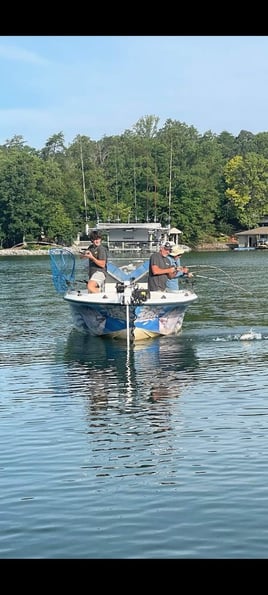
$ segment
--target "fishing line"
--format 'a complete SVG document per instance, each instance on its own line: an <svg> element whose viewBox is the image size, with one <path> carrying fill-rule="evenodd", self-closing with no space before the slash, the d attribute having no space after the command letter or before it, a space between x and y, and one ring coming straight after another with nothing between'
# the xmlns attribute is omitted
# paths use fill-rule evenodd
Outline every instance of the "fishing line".
<svg viewBox="0 0 268 595"><path fill-rule="evenodd" d="M240 285L239 284L235 284L233 280L231 275L222 269L218 267L211 265L206 265L199 264L195 265L189 265L188 268L197 268L195 267L211 268L215 270L219 271L225 275L229 278L232 284L232 286L251 295L254 295L254 292L252 292L246 289ZM206 277L201 275L195 274L195 277L200 277L204 278L222 283L228 284L227 281L222 281L224 280L214 278Z"/></svg>
<svg viewBox="0 0 268 595"><path fill-rule="evenodd" d="M213 278L201 275L195 274L195 277L203 278L208 280L215 281L221 283L228 284L228 282L226 281L215 278ZM248 290L239 285L237 285L232 282L232 285L237 288L238 288L243 291L251 295L254 295L254 293Z"/></svg>
<svg viewBox="0 0 268 595"><path fill-rule="evenodd" d="M221 272L225 275L232 280L232 279L231 275L224 270L218 267L211 265L206 265L198 264L196 265L187 265L188 268L199 267L208 268L212 268Z"/></svg>

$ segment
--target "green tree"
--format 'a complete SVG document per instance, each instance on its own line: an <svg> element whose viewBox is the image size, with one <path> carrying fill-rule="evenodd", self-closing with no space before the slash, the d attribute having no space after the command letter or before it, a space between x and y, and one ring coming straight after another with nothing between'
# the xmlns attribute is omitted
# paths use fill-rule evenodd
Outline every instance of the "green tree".
<svg viewBox="0 0 268 595"><path fill-rule="evenodd" d="M254 153L249 153L244 156L236 156L227 163L224 169L225 178L227 187L226 192L226 197L235 207L240 224L249 228L257 225L262 217L268 212L268 159Z"/></svg>
<svg viewBox="0 0 268 595"><path fill-rule="evenodd" d="M159 117L152 115L146 115L139 119L135 125L133 127L133 131L134 131L136 135L146 138L153 138L156 136L158 127L159 119Z"/></svg>

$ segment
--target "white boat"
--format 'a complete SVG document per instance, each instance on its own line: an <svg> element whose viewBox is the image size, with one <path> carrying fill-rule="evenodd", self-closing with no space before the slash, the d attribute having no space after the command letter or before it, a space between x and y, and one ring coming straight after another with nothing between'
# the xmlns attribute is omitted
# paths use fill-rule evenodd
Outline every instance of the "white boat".
<svg viewBox="0 0 268 595"><path fill-rule="evenodd" d="M170 293L163 291L149 292L145 279L148 274L149 266L149 260L145 261L135 269L127 272L111 262L108 263L108 276L105 285L100 293L88 293L86 281L76 281L76 264L75 255L66 248L55 248L50 250L51 269L54 286L57 291L70 306L74 327L93 336L106 336L125 340L129 343L159 336L177 335L181 332L185 311L198 297L189 285L175 293ZM79 287L79 283L84 284L84 288Z"/></svg>

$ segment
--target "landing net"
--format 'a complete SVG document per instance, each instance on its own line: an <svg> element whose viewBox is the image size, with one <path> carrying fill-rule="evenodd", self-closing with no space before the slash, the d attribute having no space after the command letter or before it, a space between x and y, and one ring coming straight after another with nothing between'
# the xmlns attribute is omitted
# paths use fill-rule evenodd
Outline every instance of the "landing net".
<svg viewBox="0 0 268 595"><path fill-rule="evenodd" d="M74 283L75 279L75 257L72 252L65 248L54 248L49 250L50 261L53 283L56 290L59 294L64 294L70 287Z"/></svg>

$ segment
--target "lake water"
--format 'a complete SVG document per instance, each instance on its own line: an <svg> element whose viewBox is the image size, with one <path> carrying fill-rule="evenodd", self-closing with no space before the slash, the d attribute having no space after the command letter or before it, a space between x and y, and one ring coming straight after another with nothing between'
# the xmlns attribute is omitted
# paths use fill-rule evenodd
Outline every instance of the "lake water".
<svg viewBox="0 0 268 595"><path fill-rule="evenodd" d="M143 343L129 350L119 342L80 335L72 330L69 307L55 291L51 279L49 257L0 257L0 364L1 386L0 479L0 558L268 558L268 301L268 252L238 252L186 253L182 260L195 274L195 290L200 298L186 312L182 334L176 338L163 338ZM241 335L250 331L252 340L240 340Z"/></svg>

